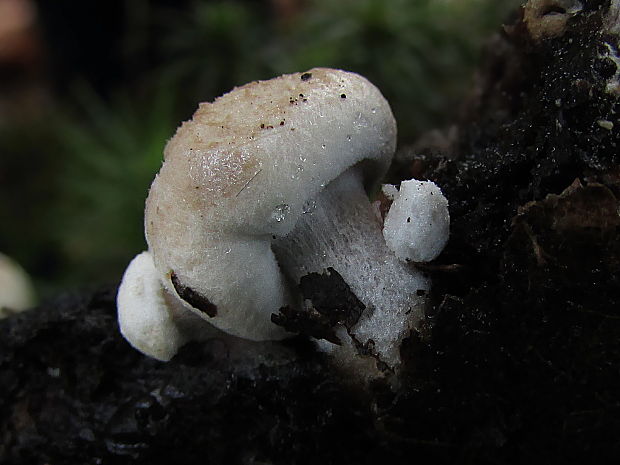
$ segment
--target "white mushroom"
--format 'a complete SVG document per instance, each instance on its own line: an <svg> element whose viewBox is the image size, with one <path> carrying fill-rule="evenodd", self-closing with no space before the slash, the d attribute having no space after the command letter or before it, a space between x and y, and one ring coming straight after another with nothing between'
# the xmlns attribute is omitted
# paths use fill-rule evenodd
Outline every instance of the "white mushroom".
<svg viewBox="0 0 620 465"><path fill-rule="evenodd" d="M168 295L216 327L228 333L251 340L274 340L290 335L270 319L282 307L303 307L296 285L307 273L321 273L330 267L337 271L366 308L354 327L338 329L342 347L323 341L321 346L345 362L356 356L356 346L372 347L372 362L379 361L393 368L398 366L400 342L423 316L424 294L430 284L419 272L399 260L386 246L377 219L363 187L379 180L392 160L396 141L396 125L388 104L377 88L357 74L331 69L315 69L239 87L209 104L201 104L191 121L184 123L166 147L163 166L152 185L146 205L145 222L149 254L163 291L157 288L156 278L149 287L151 295ZM156 320L170 313L166 299L140 296L136 290L125 290L137 281L130 265L119 292L118 305L122 331L137 348L160 359L168 359L187 337L167 329L170 339L158 341L165 349L137 343L152 326L130 315L145 308L136 301L150 298Z"/></svg>
<svg viewBox="0 0 620 465"><path fill-rule="evenodd" d="M27 273L14 261L5 255L0 253L0 318L6 317L12 313L30 308L35 304L35 294L31 280Z"/></svg>
<svg viewBox="0 0 620 465"><path fill-rule="evenodd" d="M414 262L427 262L436 258L442 251L448 239L450 220L448 210L448 202L437 185L429 181L408 180L401 183L399 191L393 185L384 185L382 189L385 195L394 200L385 218L383 233L387 245L401 260L410 260Z"/></svg>

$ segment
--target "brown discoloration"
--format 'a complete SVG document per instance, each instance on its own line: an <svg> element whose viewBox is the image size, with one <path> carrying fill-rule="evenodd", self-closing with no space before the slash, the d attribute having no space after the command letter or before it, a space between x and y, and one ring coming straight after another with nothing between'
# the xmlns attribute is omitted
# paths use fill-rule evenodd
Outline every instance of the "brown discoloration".
<svg viewBox="0 0 620 465"><path fill-rule="evenodd" d="M286 75L267 81L253 82L237 88L209 103L201 103L191 120L182 124L165 148L165 161L152 185L146 204L145 223L147 241L155 257L173 255L180 241L199 241L205 229L215 229L214 223L231 217L228 212L221 214L221 207L243 210L241 202L262 194L273 173L270 152L275 145L287 146L300 143L299 131L307 131L305 114L311 114L320 100L326 98L326 88L331 99L339 97L346 87L347 103L355 103L356 96L367 95L369 84L359 76L351 75L343 80L341 71L317 68L309 71L313 79L306 81L300 80L302 73ZM161 258L161 263L177 263L173 260Z"/></svg>
<svg viewBox="0 0 620 465"><path fill-rule="evenodd" d="M369 357L374 359L377 370L382 373L394 373L394 369L387 364L381 360L380 354L375 350L375 344L374 340L370 339L363 343L353 334L351 330L347 329L347 333L351 339L357 353L362 357Z"/></svg>
<svg viewBox="0 0 620 465"><path fill-rule="evenodd" d="M520 249L531 267L538 268L557 266L560 260L566 261L573 268L577 268L574 263L587 264L595 254L592 250L592 245L603 242L615 245L607 247L610 254L614 253L616 240L620 226L619 205L618 200L609 187L596 183L583 184L577 179L560 194L550 194L540 201L533 201L520 208L518 214L512 221L514 229L509 241L510 246L515 249Z"/></svg>
<svg viewBox="0 0 620 465"><path fill-rule="evenodd" d="M235 197L243 187L247 185L248 181L253 178L260 169L260 162L256 157L242 150L221 150L213 153L204 152L198 159L190 161L190 168L187 180L191 184L201 186L201 193L212 199L218 198L223 199ZM225 169L228 165L236 169ZM199 202L203 198L197 198Z"/></svg>
<svg viewBox="0 0 620 465"><path fill-rule="evenodd" d="M291 134L288 127L292 111L294 116L306 109L291 109L291 103L295 106L304 104L315 91L320 92L323 85L335 87L338 74L326 69L314 69L307 73L287 75L267 81L258 81L241 86L209 103L201 103L191 120L183 123L165 149L166 166L160 172L166 183L179 189L196 190L199 194L195 200L202 206L206 200L211 201L235 197L260 168L260 161L254 154L253 148L257 140L267 137L285 136ZM244 112L238 112L239 104L244 106ZM201 186L197 191L194 186Z"/></svg>
<svg viewBox="0 0 620 465"><path fill-rule="evenodd" d="M201 295L192 289L184 285L180 282L176 273L172 272L170 276L172 284L179 296L193 307L211 317L215 317L217 314L217 306L212 303L205 297Z"/></svg>
<svg viewBox="0 0 620 465"><path fill-rule="evenodd" d="M523 20L532 38L536 40L540 40L549 37L557 37L564 34L568 20L581 9L580 3L573 0L530 0L523 6Z"/></svg>
<svg viewBox="0 0 620 465"><path fill-rule="evenodd" d="M288 306L286 306L279 309L279 314L271 314L271 321L275 324L282 327L289 332L302 334L313 337L317 339L323 339L337 345L343 344L336 334L335 328L331 326L329 320L315 309L311 307L302 309L298 309Z"/></svg>
<svg viewBox="0 0 620 465"><path fill-rule="evenodd" d="M393 202L393 199L390 199L383 191L379 191L377 198L379 212L381 216L381 220L384 221L387 214Z"/></svg>

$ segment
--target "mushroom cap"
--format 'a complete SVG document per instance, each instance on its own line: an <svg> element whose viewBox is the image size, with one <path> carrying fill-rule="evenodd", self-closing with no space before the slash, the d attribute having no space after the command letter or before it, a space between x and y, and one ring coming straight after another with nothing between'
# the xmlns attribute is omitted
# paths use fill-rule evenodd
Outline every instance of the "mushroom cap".
<svg viewBox="0 0 620 465"><path fill-rule="evenodd" d="M266 81L256 81L235 89L210 103L201 103L192 120L182 124L165 148L164 163L152 186L147 205L146 217L172 197L205 216L201 219L204 229L242 231L253 235L264 234L284 235L292 229L307 200L315 196L324 186L351 166L364 161L365 180L370 183L380 180L390 164L396 146L396 124L388 103L377 88L360 75L338 70L318 68L307 72L286 75ZM147 223L147 240L156 241L157 231Z"/></svg>
<svg viewBox="0 0 620 465"><path fill-rule="evenodd" d="M218 314L208 320L219 328L249 339L273 338L271 324L254 334L237 333L238 324L233 319L248 318L248 314L240 310L235 317L232 311L249 305L276 310L287 302L285 287L270 246L273 236L285 236L293 229L300 216L311 207L313 198L329 183L349 168L356 166L362 171L367 185L377 181L389 167L396 145L396 124L388 103L377 88L360 75L339 70L316 68L304 73L296 73L265 81L256 81L235 89L211 103L201 103L192 120L182 124L165 149L163 166L153 183L146 203L145 224L147 241L163 283L172 292L178 291L171 281L172 273L186 286L206 297ZM256 325L261 326L265 319L257 318Z"/></svg>

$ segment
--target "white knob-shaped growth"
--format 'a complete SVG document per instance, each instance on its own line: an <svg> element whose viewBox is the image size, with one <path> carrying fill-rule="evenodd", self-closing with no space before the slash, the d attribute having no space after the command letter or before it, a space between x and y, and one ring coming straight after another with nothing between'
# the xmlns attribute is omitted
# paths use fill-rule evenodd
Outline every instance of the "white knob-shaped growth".
<svg viewBox="0 0 620 465"><path fill-rule="evenodd" d="M448 209L448 202L437 185L429 181L408 180L401 183L399 191L390 185L383 186L383 191L388 197L393 198L393 202L385 218L383 233L387 245L401 260L410 260L416 262L426 262L435 259L443 249L448 240L450 220Z"/></svg>
<svg viewBox="0 0 620 465"><path fill-rule="evenodd" d="M184 340L183 336L172 320L172 313L166 302L166 295L150 253L145 251L135 257L129 265L124 275L117 299L118 303L118 316L121 333L135 348L156 358L163 361L170 360Z"/></svg>
<svg viewBox="0 0 620 465"><path fill-rule="evenodd" d="M24 310L33 306L35 301L34 292L31 280L27 273L13 260L0 253L0 318L9 314L13 311L19 311ZM3 309L7 310L5 313Z"/></svg>

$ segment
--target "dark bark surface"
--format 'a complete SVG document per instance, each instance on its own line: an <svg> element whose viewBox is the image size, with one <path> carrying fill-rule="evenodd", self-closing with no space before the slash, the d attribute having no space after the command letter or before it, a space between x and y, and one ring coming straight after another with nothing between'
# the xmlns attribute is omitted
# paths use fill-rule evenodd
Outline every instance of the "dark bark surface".
<svg viewBox="0 0 620 465"><path fill-rule="evenodd" d="M131 348L118 333L113 288L90 296L66 296L30 312L0 321L0 463L286 464L455 463L602 463L620 457L620 282L618 133L618 39L609 19L617 2L590 0L569 16L564 29L545 35L545 15L561 15L566 2L552 0L540 13L542 36L538 40L520 19L492 42L476 87L447 143L415 151L416 155L393 172L395 178L417 177L437 181L451 204L451 241L442 256L427 268L433 277L432 306L424 334L414 334L401 349L407 365L397 386L372 385L365 393L338 378L325 358L301 337L285 343L259 344L224 338L188 345L168 364L148 359Z"/></svg>

